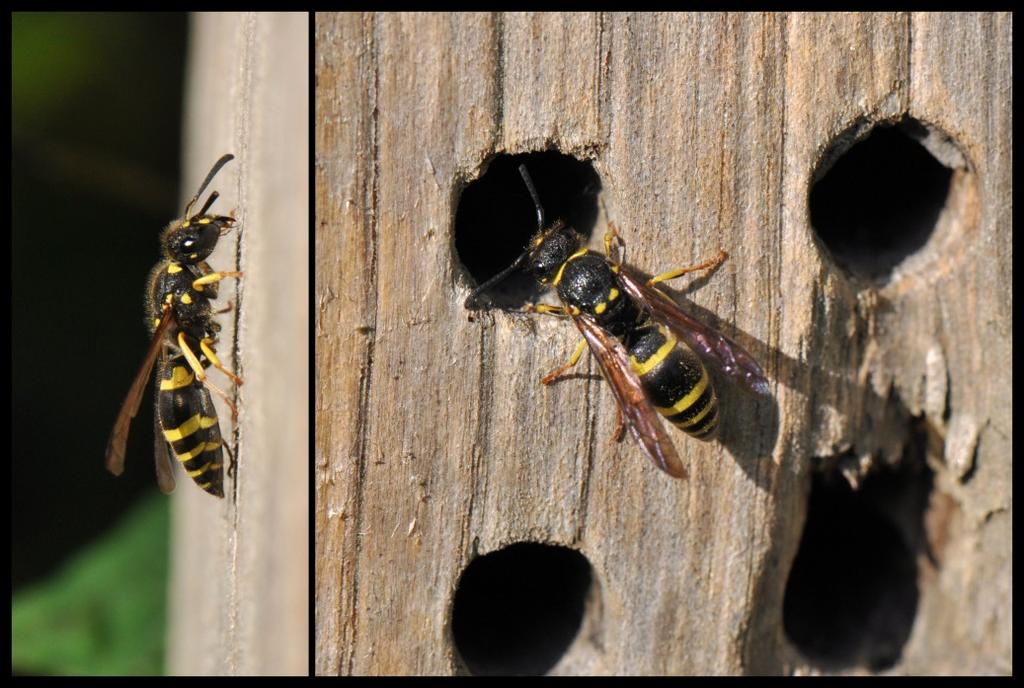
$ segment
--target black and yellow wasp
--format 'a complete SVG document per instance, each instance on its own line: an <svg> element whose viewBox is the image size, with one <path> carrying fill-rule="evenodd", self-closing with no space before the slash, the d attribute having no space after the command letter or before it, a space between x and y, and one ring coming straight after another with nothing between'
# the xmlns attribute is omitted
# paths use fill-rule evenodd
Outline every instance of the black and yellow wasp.
<svg viewBox="0 0 1024 688"><path fill-rule="evenodd" d="M158 483L164 493L172 492L175 483L168 453L168 447L199 487L216 497L223 497L223 443L218 420L209 391L213 390L226 401L235 418L236 410L228 398L207 379L205 369L211 365L224 373L238 386L243 381L223 366L214 351L220 326L214 319L215 312L209 302L217 297L218 283L227 277L240 277L242 272L216 272L206 262L221 235L235 226L235 217L206 214L220 193L213 191L198 212L193 214L194 206L213 178L234 156L227 153L216 162L187 206L182 217L170 222L160 239L164 257L150 273L147 294L147 318L152 338L147 354L124 401L111 434L106 451L106 467L113 475L121 475L124 469L126 444L131 421L137 414L150 372L159 358L155 396L155 454Z"/></svg>
<svg viewBox="0 0 1024 688"><path fill-rule="evenodd" d="M656 466L675 478L687 478L687 472L655 411L698 440L711 440L717 435L719 424L719 403L705 363L746 391L763 397L769 394L768 382L761 368L751 355L726 335L684 313L656 284L694 271L716 269L728 256L723 250L716 258L695 266L674 270L645 281L631 273L613 252L624 245L613 224L605 236L605 255L581 247L582 236L560 220L545 229L543 208L526 167L518 167L537 209L537 230L528 248L507 268L475 289L466 300L466 308L478 308L481 294L525 264L540 284L555 288L562 306L539 304L528 306L526 311L570 316L584 338L567 364L542 378L544 384L552 383L578 362L586 346L592 351L619 407L619 423L615 435L620 439L626 421L634 437Z"/></svg>

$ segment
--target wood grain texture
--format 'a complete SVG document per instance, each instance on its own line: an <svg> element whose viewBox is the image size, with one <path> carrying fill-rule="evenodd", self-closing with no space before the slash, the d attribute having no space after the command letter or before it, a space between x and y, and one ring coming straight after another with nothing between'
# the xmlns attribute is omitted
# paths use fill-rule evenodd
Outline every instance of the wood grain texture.
<svg viewBox="0 0 1024 688"><path fill-rule="evenodd" d="M306 675L309 670L309 414L309 316L309 155L309 17L305 14L207 14L194 16L186 118L185 189L188 194L219 154L232 151L237 158L224 168L212 187L222 192L217 209L235 209L241 231L223 237L209 262L221 270L244 270L243 279L223 282L219 304L234 302L236 311L221 316L221 359L245 380L237 391L239 414L235 446L238 464L234 477L225 479L225 500L217 500L183 483L175 493L168 673L195 675ZM226 441L232 430L229 410L214 396ZM219 387L230 389L218 372L209 376Z"/></svg>
<svg viewBox="0 0 1024 688"><path fill-rule="evenodd" d="M940 439L928 462L936 472L934 500L949 505L928 536L944 543L938 567L922 567L920 605L896 673L1010 672L1010 418L1010 156L1010 15L469 15L318 15L316 19L316 210L315 669L318 674L447 674L463 670L450 636L450 605L460 574L474 557L519 541L557 543L580 550L594 568L597 595L581 633L551 673L721 674L811 671L786 639L780 618L787 575L800 541L815 458L851 454L867 469L900 460L909 417L927 421ZM602 179L602 201L627 242L630 262L650 272L695 262L725 247L731 259L696 292L676 291L753 352L773 380L774 401L758 405L724 388L722 441L704 445L671 431L692 478L676 482L652 468L632 442L614 443L615 407L602 380L573 380L542 389L537 380L567 357L578 340L575 329L550 317L531 324L499 312L469 320L462 304L472 286L454 251L453 218L460 193L495 155L551 148L592 162ZM806 198L813 174L835 136L907 113L954 136L965 161L932 242L898 268L888 286L865 290L837 269L810 228Z"/></svg>

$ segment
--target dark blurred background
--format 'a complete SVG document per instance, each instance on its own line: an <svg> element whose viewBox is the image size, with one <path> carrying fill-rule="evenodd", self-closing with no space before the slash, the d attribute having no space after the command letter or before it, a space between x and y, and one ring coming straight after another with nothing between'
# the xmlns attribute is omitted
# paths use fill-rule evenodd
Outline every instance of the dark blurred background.
<svg viewBox="0 0 1024 688"><path fill-rule="evenodd" d="M63 571L157 492L154 474L152 402L149 391L131 431L126 473L118 480L104 470L104 451L113 422L148 345L143 296L148 273L159 257L158 235L165 224L181 213L178 183L188 19L184 14L123 14L13 13L12 20L12 368L12 591L15 598ZM166 500L151 539L157 558L166 552ZM107 587L129 586L130 572L115 572ZM47 667L19 667L15 656L14 672L51 673ZM157 581L156 594L162 596L163 581ZM141 551L138 556L153 559L153 552Z"/></svg>

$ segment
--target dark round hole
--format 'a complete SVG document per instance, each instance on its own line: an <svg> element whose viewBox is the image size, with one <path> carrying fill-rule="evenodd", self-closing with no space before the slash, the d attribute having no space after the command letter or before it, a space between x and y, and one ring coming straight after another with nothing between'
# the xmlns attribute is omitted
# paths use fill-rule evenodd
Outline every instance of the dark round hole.
<svg viewBox="0 0 1024 688"><path fill-rule="evenodd" d="M788 638L807 660L825 669L861 667L876 671L891 667L898 661L912 628L918 605L917 557L922 548L923 516L931 486L931 471L922 466L880 471L869 476L855 493L837 473L815 476L810 497L807 520L801 543L787 582L783 612L784 627Z"/></svg>
<svg viewBox="0 0 1024 688"><path fill-rule="evenodd" d="M810 219L814 229L837 263L853 275L877 283L885 283L897 265L910 255L923 248L931 236L950 193L952 170L940 162L919 142L928 136L929 130L916 120L908 118L896 124L878 124L867 137L849 146L850 134L840 136L831 153L824 157L809 194Z"/></svg>
<svg viewBox="0 0 1024 688"><path fill-rule="evenodd" d="M452 632L456 649L469 672L476 675L541 675L550 670L562 656L575 638L583 619L584 605L591 583L591 567L583 555L569 548L531 543L519 543L477 558L464 571L455 593L452 611Z"/></svg>
<svg viewBox="0 0 1024 688"><path fill-rule="evenodd" d="M560 217L587 237L592 232L597 216L597 196L600 189L600 180L592 164L554 151L512 155L498 155L489 164L485 173L461 192L455 216L455 248L459 258L473 280L473 287L483 283L513 263L527 247L538 226L535 205L518 170L519 165L525 164L539 195L548 226ZM484 304L502 308L517 308L537 298L540 288L526 270L518 270L488 290L483 298Z"/></svg>

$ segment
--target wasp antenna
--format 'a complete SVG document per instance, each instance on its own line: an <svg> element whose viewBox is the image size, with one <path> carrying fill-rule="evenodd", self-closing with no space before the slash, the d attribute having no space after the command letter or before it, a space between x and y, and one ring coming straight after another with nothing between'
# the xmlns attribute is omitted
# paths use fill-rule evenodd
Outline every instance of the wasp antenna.
<svg viewBox="0 0 1024 688"><path fill-rule="evenodd" d="M188 203L185 210L184 217L188 220L192 208L195 204L199 197L203 193L214 177L224 165L234 158L233 154L225 154L219 159L215 163L209 172L196 193ZM200 214L204 213L216 198L216 193L208 200Z"/></svg>
<svg viewBox="0 0 1024 688"><path fill-rule="evenodd" d="M197 214L200 216L205 215L208 210L216 200L219 196L219 192L213 191Z"/></svg>
<svg viewBox="0 0 1024 688"><path fill-rule="evenodd" d="M503 270L477 287L467 298L464 304L464 308L471 310L478 310L478 305L477 300L480 294L506 278L510 274L518 269L527 259L529 255L529 250L522 253L513 263Z"/></svg>
<svg viewBox="0 0 1024 688"><path fill-rule="evenodd" d="M526 168L525 164L521 164L518 169L526 185L535 205L538 221L537 228L539 232L544 229L544 211L538 195L531 178Z"/></svg>

